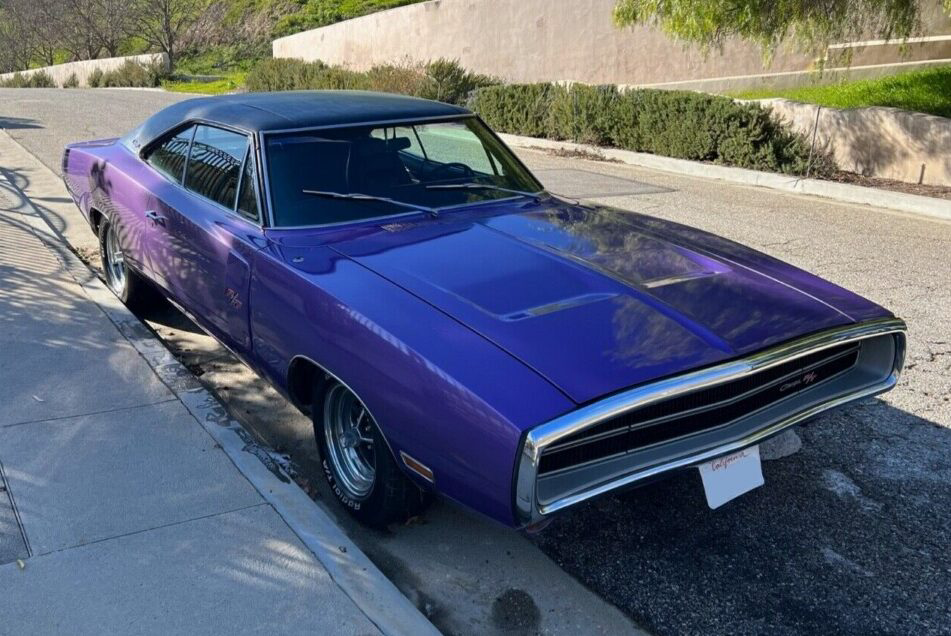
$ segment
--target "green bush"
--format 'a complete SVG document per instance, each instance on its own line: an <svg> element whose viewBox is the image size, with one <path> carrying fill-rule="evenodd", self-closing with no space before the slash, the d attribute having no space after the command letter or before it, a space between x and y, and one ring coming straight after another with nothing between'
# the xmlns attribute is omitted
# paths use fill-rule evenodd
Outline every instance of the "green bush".
<svg viewBox="0 0 951 636"><path fill-rule="evenodd" d="M271 58L260 61L251 68L246 79L246 88L250 91L276 91L315 88L317 83L317 76L328 67L321 62L305 62L299 59Z"/></svg>
<svg viewBox="0 0 951 636"><path fill-rule="evenodd" d="M758 105L739 103L729 98L692 92L643 89L620 92L614 87L594 87L575 84L569 88L547 84L491 86L475 92L469 105L497 130L510 133L599 144L667 156L791 174L804 174L811 162L810 175L825 176L836 169L831 157L818 151L810 158L810 145L807 139L783 127L769 112Z"/></svg>
<svg viewBox="0 0 951 636"><path fill-rule="evenodd" d="M127 59L120 67L102 74L97 86L110 87L154 87L159 86L164 74L160 64L143 64ZM93 83L90 77L90 86Z"/></svg>
<svg viewBox="0 0 951 636"><path fill-rule="evenodd" d="M496 79L483 75L468 72L457 60L450 60L442 58L430 62L421 68L426 81L420 86L420 90L412 95L458 105L464 104L473 91L500 83Z"/></svg>
<svg viewBox="0 0 951 636"><path fill-rule="evenodd" d="M11 77L5 80L0 80L0 87L7 88L23 88L27 86L26 78L19 72L15 72Z"/></svg>
<svg viewBox="0 0 951 636"><path fill-rule="evenodd" d="M39 71L31 74L27 79L27 85L31 88L53 88L57 87L56 83L48 72L44 71Z"/></svg>
<svg viewBox="0 0 951 636"><path fill-rule="evenodd" d="M0 87L7 88L53 88L57 86L51 76L45 71L38 71L28 75L18 72L14 73L9 79L0 81Z"/></svg>
<svg viewBox="0 0 951 636"><path fill-rule="evenodd" d="M75 72L70 74L63 84L62 88L78 88L79 84L78 78Z"/></svg>
<svg viewBox="0 0 951 636"><path fill-rule="evenodd" d="M104 74L102 70L97 67L92 71L87 79L88 86L94 88L102 85Z"/></svg>

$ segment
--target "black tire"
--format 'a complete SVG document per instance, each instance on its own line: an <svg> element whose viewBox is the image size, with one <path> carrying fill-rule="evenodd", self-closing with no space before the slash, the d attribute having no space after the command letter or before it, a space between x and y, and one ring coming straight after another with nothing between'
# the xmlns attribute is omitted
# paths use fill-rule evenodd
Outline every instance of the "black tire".
<svg viewBox="0 0 951 636"><path fill-rule="evenodd" d="M376 422L349 388L331 377L316 382L313 390L312 417L317 445L320 453L322 470L333 494L352 516L362 523L372 527L384 527L391 523L400 523L421 513L431 500L431 494L421 489L400 470ZM366 413L363 433L372 444L367 443L362 446L372 448L373 481L364 491L349 486L345 468L341 468L340 461L334 459L334 451L341 451L339 443L332 449L328 444L328 427L325 420L329 417L334 421L336 408L347 408L337 404L345 396Z"/></svg>
<svg viewBox="0 0 951 636"><path fill-rule="evenodd" d="M142 309L152 306L157 299L158 294L148 281L143 278L126 264L122 258L120 264L115 261L114 250L109 247L110 240L115 240L115 246L120 245L120 235L110 220L104 218L100 223L98 232L100 259L104 277L107 285L125 305L133 309Z"/></svg>

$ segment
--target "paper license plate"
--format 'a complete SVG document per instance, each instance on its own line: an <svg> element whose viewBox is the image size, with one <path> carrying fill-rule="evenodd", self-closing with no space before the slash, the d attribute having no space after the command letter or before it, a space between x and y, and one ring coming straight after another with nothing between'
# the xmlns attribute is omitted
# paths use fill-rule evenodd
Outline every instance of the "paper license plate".
<svg viewBox="0 0 951 636"><path fill-rule="evenodd" d="M729 501L755 488L764 484L761 467L761 461L758 446L753 446L732 454L720 457L700 465L699 467L708 505L713 509L717 508Z"/></svg>

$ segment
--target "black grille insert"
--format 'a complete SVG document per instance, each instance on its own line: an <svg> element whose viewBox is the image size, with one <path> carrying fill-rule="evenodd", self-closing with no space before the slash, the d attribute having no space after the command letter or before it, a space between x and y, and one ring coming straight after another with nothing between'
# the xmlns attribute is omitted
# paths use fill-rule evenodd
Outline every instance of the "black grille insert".
<svg viewBox="0 0 951 636"><path fill-rule="evenodd" d="M545 449L540 459L539 474L548 473L722 426L824 382L854 366L859 354L859 344L847 343L811 354L729 382L643 407L604 421L561 440Z"/></svg>

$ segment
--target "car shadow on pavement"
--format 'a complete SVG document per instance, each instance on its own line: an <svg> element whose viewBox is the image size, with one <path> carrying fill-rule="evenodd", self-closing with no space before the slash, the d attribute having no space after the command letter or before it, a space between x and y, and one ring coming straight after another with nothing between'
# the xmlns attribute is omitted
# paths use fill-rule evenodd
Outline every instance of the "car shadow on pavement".
<svg viewBox="0 0 951 636"><path fill-rule="evenodd" d="M951 588L951 564L947 547L951 539L951 430L892 406L882 399L872 399L821 416L798 428L804 446L798 454L763 464L766 484L717 510L708 509L697 471L685 471L674 478L583 505L560 518L532 540L560 565L632 616L649 631L664 634L727 632L784 634L813 633L863 634L876 633L935 633L947 628L947 590Z"/></svg>

